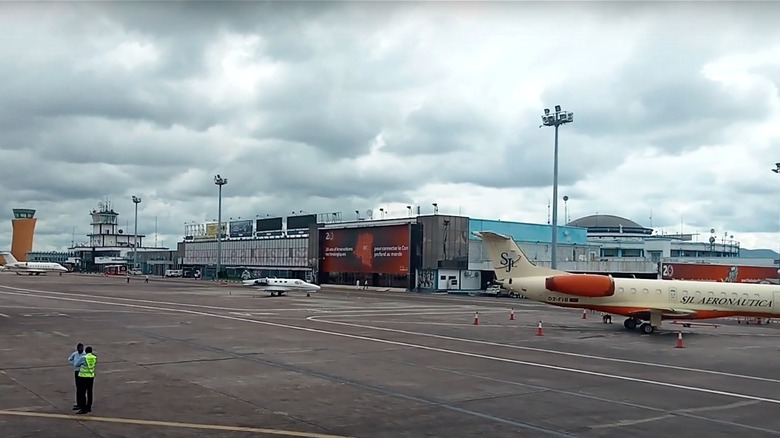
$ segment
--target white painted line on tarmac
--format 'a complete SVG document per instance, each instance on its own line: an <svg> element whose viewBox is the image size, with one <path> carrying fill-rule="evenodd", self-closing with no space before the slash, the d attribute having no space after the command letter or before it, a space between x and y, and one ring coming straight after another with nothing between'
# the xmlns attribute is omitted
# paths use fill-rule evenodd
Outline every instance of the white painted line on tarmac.
<svg viewBox="0 0 780 438"><path fill-rule="evenodd" d="M660 381L567 367L519 360L464 351L441 348L365 336L323 330L259 320L248 319L226 315L209 313L183 309L172 309L124 303L115 303L58 296L34 296L27 293L0 291L1 294L24 296L32 296L38 298L80 302L167 311L174 311L208 317L231 320L321 334L418 349L423 350L513 364L610 379L676 389L681 390L748 400L762 401L768 403L780 405L780 399L776 399L726 391L684 385ZM707 373L728 375L734 377L773 381L773 380L740 375L708 371ZM16 288L1 285L0 288L15 290ZM688 369L694 373L702 370Z"/></svg>
<svg viewBox="0 0 780 438"><path fill-rule="evenodd" d="M0 317L10 318L8 315L1 313L0 312Z"/></svg>
<svg viewBox="0 0 780 438"><path fill-rule="evenodd" d="M569 352L559 351L540 348L523 346L487 341L427 333L373 326L369 325L326 320L321 316L311 316L306 318L307 320L330 324L341 325L349 327L375 330L447 340L513 349L538 352L597 360L618 363L625 363L659 368L672 369L697 373L716 375L776 383L780 383L779 379L766 378L711 370L656 363L643 362L639 361Z"/></svg>
<svg viewBox="0 0 780 438"><path fill-rule="evenodd" d="M305 307L277 308L240 308L193 304L189 303L173 302L133 298L62 292L3 286L0 287L12 288L14 290L35 293L42 293L100 299L107 300L114 300L161 305L169 305L208 309L241 312L251 312L256 311L271 310L275 312L290 311L300 311L321 312L325 313L332 312L358 312L376 310L376 311L389 310L398 310L406 308L413 309L429 309L433 310L443 308L459 308L463 305L451 305L447 306L435 305L406 305L408 304L377 306L341 306L338 302L323 300L323 302L332 306L326 306L317 308L313 308L309 302L297 303L289 303L291 305L311 306L305 309Z"/></svg>
<svg viewBox="0 0 780 438"><path fill-rule="evenodd" d="M235 426L212 424L192 423L137 419L95 416L74 415L6 410L0 410L0 416L34 417L39 418L73 420L77 422L104 422L108 423L179 428L202 430L209 430L252 433L259 434L306 438L350 438L345 436L337 435L267 428L260 428L241 426Z"/></svg>

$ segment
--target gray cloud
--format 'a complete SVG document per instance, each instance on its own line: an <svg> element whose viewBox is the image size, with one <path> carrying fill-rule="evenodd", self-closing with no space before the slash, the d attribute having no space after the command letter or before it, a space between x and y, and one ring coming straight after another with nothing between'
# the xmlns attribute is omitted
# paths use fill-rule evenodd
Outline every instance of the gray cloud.
<svg viewBox="0 0 780 438"><path fill-rule="evenodd" d="M751 157L744 165L769 170L778 141L766 127L759 136L756 125L778 123L777 56L768 55L743 69L763 79L721 83L705 78L704 67L777 41L778 4L650 5L633 3L595 4L452 4L286 2L180 3L14 3L1 6L0 22L7 43L0 47L0 100L6 103L0 109L0 205L36 208L38 213L36 248L61 248L70 244L73 226L79 242L88 231L88 212L102 199L112 199L125 226L132 226L132 195L140 195L139 230L152 235L156 217L160 239L170 246L181 236L184 222L216 218L218 191L211 178L218 173L230 179L223 196L225 217L344 211L345 218L382 206L426 204L445 197L469 211L490 211L505 217L545 217L552 181L553 131L538 128L542 109L559 103L575 113L575 122L560 129L560 195L569 194L573 218L596 212L626 216L646 225L652 208L654 226L673 227L682 213L691 227L717 227L745 234L777 231L772 179L755 175L752 167L733 167L739 157ZM10 236L10 221L0 221L0 236ZM457 198L479 200L467 206ZM720 162L706 156L724 154Z"/></svg>

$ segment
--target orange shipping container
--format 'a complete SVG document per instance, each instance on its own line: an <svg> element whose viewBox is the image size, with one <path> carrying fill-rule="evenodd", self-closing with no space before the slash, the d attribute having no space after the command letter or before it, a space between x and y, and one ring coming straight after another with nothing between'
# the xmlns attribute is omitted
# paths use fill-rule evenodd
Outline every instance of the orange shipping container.
<svg viewBox="0 0 780 438"><path fill-rule="evenodd" d="M693 280L704 281L737 282L750 283L769 283L778 281L778 268L773 266L755 266L716 264L674 263L662 263L661 268L661 279Z"/></svg>

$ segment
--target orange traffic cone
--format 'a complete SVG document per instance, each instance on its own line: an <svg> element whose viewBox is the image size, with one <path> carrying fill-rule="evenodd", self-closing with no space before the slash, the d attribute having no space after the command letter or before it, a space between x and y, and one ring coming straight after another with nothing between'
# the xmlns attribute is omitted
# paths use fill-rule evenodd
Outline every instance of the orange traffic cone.
<svg viewBox="0 0 780 438"><path fill-rule="evenodd" d="M536 335L537 336L543 336L542 322L540 321L539 321L537 330Z"/></svg>
<svg viewBox="0 0 780 438"><path fill-rule="evenodd" d="M582 317L580 318L584 319L587 319L586 313L586 309L583 309L582 313Z"/></svg>
<svg viewBox="0 0 780 438"><path fill-rule="evenodd" d="M474 318L473 325L478 325L479 323L478 310L475 314Z"/></svg>
<svg viewBox="0 0 780 438"><path fill-rule="evenodd" d="M514 312L513 309L510 309L509 321L510 320L515 320Z"/></svg>
<svg viewBox="0 0 780 438"><path fill-rule="evenodd" d="M681 332L678 332L678 336L677 341L676 348L684 348L683 345L683 337Z"/></svg>

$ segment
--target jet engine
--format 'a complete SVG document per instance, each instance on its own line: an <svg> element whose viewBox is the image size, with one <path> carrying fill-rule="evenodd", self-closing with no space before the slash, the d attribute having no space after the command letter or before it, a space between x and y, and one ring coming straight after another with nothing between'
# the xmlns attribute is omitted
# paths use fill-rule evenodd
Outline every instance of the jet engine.
<svg viewBox="0 0 780 438"><path fill-rule="evenodd" d="M594 274L571 274L569 275L559 275L546 278L545 282L545 286L548 290L571 295L586 297L603 297L612 296L615 291L614 279L610 276Z"/></svg>

